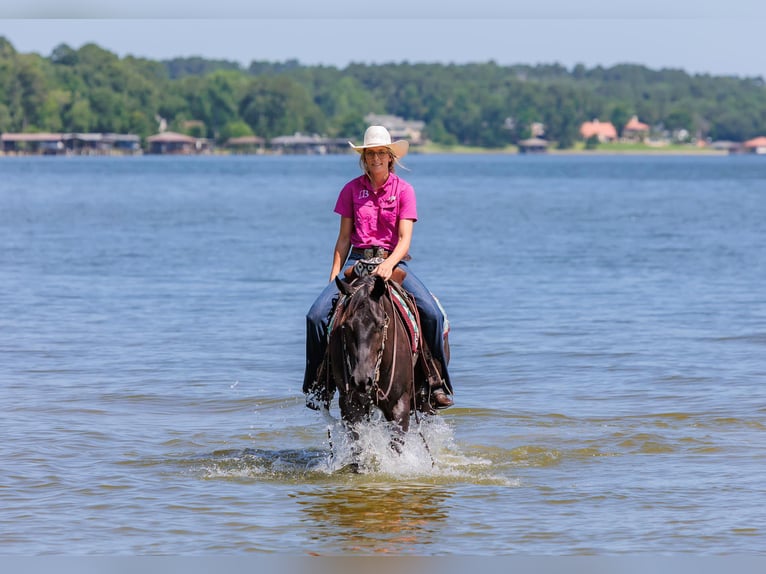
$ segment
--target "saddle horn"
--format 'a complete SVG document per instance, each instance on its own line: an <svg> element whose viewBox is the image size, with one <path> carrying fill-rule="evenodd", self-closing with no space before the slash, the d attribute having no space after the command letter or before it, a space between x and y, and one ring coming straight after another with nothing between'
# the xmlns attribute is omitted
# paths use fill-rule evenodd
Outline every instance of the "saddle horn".
<svg viewBox="0 0 766 574"><path fill-rule="evenodd" d="M363 275L360 275L359 270L356 265L348 267L344 272L344 275L346 282L350 282ZM407 273L406 271L397 266L394 269L390 278L393 281L401 285L406 277Z"/></svg>

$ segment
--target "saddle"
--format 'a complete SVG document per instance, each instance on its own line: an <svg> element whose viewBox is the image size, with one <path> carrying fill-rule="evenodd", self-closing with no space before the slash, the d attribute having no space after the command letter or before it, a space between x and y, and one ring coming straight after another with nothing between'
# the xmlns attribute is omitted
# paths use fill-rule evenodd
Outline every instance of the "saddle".
<svg viewBox="0 0 766 574"><path fill-rule="evenodd" d="M383 258L377 257L368 259L360 259L352 266L345 270L344 275L347 282L350 282L357 278L365 276L373 272L377 266L383 262ZM391 280L400 286L406 277L407 272L397 266L392 273Z"/></svg>

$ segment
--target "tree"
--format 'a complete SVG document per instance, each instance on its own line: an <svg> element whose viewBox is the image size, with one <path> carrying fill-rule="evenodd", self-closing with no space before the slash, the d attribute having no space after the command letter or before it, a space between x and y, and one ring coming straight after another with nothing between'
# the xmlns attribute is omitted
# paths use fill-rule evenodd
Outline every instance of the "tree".
<svg viewBox="0 0 766 574"><path fill-rule="evenodd" d="M232 138L255 135L247 123L241 120L234 120L236 121L231 121L224 125L220 131L219 138L222 143Z"/></svg>
<svg viewBox="0 0 766 574"><path fill-rule="evenodd" d="M268 138L300 132L317 133L322 131L322 117L320 111L305 88L289 78L267 76L253 80L239 107L239 113L255 133Z"/></svg>
<svg viewBox="0 0 766 574"><path fill-rule="evenodd" d="M73 66L77 65L79 59L77 51L70 47L69 45L62 43L55 47L51 53L50 60L54 65Z"/></svg>
<svg viewBox="0 0 766 574"><path fill-rule="evenodd" d="M43 117L43 108L46 98L46 82L42 67L42 59L35 55L22 55L18 57L17 78L20 94L21 110L23 115L22 124L22 129L28 129L35 128L40 129L44 127L41 121Z"/></svg>
<svg viewBox="0 0 766 574"><path fill-rule="evenodd" d="M426 122L425 135L436 143L496 147L530 136L532 123L544 122L547 138L567 148L577 139L580 122L596 117L611 121L620 131L632 114L649 124L687 130L696 137L708 136L739 141L766 132L766 92L763 79L693 75L674 69L654 70L635 64L591 68L578 64L570 72L560 64L502 66L494 62L459 65L394 63L380 65L352 64L341 70L331 66L302 66L296 59L283 62L253 62L247 70L235 62L194 57L159 62L130 56L122 58L92 43L76 50L65 44L57 45L48 57L18 53L7 39L0 36L0 129L7 131L40 130L133 132L146 136L155 132L160 118L179 126L188 121L202 122L204 136L220 138L247 130L265 138L300 132L347 138L364 130L364 117L370 113L390 114Z"/></svg>
<svg viewBox="0 0 766 574"><path fill-rule="evenodd" d="M94 122L92 113L89 102L84 99L76 99L65 115L65 123L72 132L87 132L91 131L91 126Z"/></svg>
<svg viewBox="0 0 766 574"><path fill-rule="evenodd" d="M586 139L585 144L585 149L588 150L592 150L597 149L598 146L600 142L599 141L598 136L594 135L592 135Z"/></svg>
<svg viewBox="0 0 766 574"><path fill-rule="evenodd" d="M4 103L0 103L0 133L10 131L12 124L12 120L10 112L8 108Z"/></svg>
<svg viewBox="0 0 766 574"><path fill-rule="evenodd" d="M611 105L611 108L606 117L614 126L621 137L621 135L625 126L633 115L629 110L629 106L625 102L619 101Z"/></svg>

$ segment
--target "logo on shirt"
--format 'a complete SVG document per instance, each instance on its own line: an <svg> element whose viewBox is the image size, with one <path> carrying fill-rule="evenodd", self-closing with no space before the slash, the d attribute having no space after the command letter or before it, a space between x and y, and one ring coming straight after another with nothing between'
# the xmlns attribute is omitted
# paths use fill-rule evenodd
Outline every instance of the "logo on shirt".
<svg viewBox="0 0 766 574"><path fill-rule="evenodd" d="M362 199L369 197L369 191L366 189L362 189L359 193L359 198Z"/></svg>

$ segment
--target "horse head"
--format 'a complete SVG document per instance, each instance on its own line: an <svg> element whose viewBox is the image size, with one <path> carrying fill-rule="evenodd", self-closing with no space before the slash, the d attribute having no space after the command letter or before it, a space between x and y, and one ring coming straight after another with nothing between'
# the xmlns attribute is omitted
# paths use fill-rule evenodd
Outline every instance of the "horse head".
<svg viewBox="0 0 766 574"><path fill-rule="evenodd" d="M349 384L358 392L366 394L370 393L379 376L381 361L386 341L389 319L381 301L387 290L386 281L378 276L368 275L356 279L349 283L336 278L336 283L340 292L347 297L344 306L344 318L339 326L346 363L345 367Z"/></svg>

